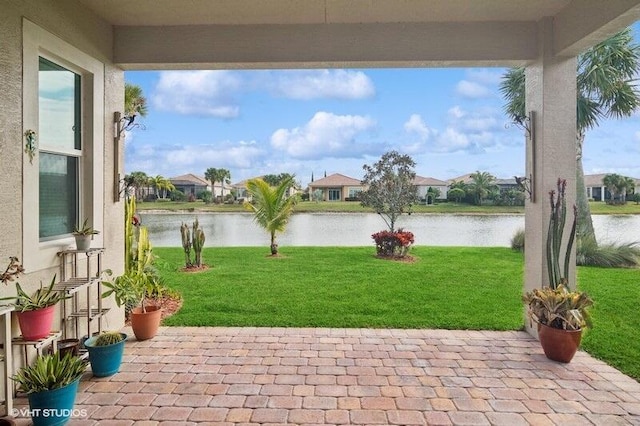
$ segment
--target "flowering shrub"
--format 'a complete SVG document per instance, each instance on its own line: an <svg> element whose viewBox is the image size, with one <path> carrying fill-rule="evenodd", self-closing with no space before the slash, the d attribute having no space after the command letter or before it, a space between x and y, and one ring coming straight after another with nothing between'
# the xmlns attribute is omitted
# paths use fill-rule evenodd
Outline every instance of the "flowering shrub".
<svg viewBox="0 0 640 426"><path fill-rule="evenodd" d="M412 232L400 230L393 232L385 230L371 235L375 242L377 255L388 257L402 257L406 256L414 242L414 235Z"/></svg>

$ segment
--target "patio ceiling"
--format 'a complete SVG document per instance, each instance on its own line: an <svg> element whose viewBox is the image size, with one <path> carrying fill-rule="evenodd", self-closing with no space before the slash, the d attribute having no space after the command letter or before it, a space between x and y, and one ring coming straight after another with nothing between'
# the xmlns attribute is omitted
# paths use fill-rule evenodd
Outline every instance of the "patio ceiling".
<svg viewBox="0 0 640 426"><path fill-rule="evenodd" d="M162 0L78 0L115 27L114 61L126 69L269 68L347 66L357 67L510 65L527 63L538 56L538 22L544 18L552 18L554 33L553 48L555 55L572 56L640 18L640 0L442 0L194 0L188 1Z"/></svg>

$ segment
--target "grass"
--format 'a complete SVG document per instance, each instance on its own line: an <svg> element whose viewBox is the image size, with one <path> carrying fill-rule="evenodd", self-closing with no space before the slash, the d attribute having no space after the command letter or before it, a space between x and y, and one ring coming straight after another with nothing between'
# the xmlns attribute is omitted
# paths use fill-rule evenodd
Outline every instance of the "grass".
<svg viewBox="0 0 640 426"><path fill-rule="evenodd" d="M591 267L580 267L578 273L580 289L586 291L594 301L594 306L591 311L593 323L593 328L588 330L583 337L582 348L594 356L604 361L640 381L640 316L637 311L640 303L640 271L636 269L606 269Z"/></svg>
<svg viewBox="0 0 640 426"><path fill-rule="evenodd" d="M413 263L390 262L373 257L373 247L283 248L281 258L267 258L268 248L210 248L203 251L205 262L214 265L209 271L188 275L176 271L185 259L181 249L158 248L154 250L168 266L162 273L169 286L181 292L184 298L183 309L166 321L168 325L200 326L205 325L245 326L346 327L374 327L514 330L521 328L523 315L520 299L522 276L521 255L505 248L445 248L417 247L411 252L418 260ZM477 268L483 264L491 264L492 268Z"/></svg>
<svg viewBox="0 0 640 426"><path fill-rule="evenodd" d="M478 206L461 203L450 202L433 205L416 205L413 210L417 213L462 214L524 214L524 206ZM155 210L180 211L240 212L246 211L241 204L206 204L200 201L190 203L186 202L156 201L158 202L137 202L137 209L142 211ZM362 207L359 202L313 202L305 201L297 204L295 211L299 213L310 212L372 212L371 209ZM601 202L590 202L592 214L640 214L640 205L630 202L625 205L619 206L608 205Z"/></svg>
<svg viewBox="0 0 640 426"><path fill-rule="evenodd" d="M214 267L207 271L193 274L178 272L185 259L181 248L158 248L153 251L162 259L158 263L169 286L181 292L184 298L183 309L165 321L166 325L204 326L208 325L231 326L362 327L515 330L523 327L523 307L521 303L523 256L507 248L418 247L411 250L417 261L411 264L379 260L372 255L373 247L284 247L281 258L267 258L268 248L206 248L203 253L204 261ZM585 333L582 347L594 356L640 381L640 318L637 308L640 298L639 271L635 269L611 269L578 267L579 288L588 292L595 301L592 313L594 327Z"/></svg>

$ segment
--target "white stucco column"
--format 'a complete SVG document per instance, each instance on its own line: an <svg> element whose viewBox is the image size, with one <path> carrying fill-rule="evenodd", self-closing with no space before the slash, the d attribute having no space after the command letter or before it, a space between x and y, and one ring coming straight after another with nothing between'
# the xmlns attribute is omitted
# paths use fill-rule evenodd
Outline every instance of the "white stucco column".
<svg viewBox="0 0 640 426"><path fill-rule="evenodd" d="M600 201L605 201L605 197L606 193L605 194L606 187L604 186L602 186L601 189L600 197Z"/></svg>
<svg viewBox="0 0 640 426"><path fill-rule="evenodd" d="M576 57L554 57L552 49L553 41L553 27L551 18L545 18L538 24L538 59L526 68L526 112L532 111L534 116L533 125L533 141L527 139L527 175L533 174L535 182L535 202L527 201L525 208L525 277L524 292L548 284L546 257L546 239L550 212L549 191L555 189L558 177L568 180L566 195L568 210L565 238L571 223L571 206L575 203L576 195ZM575 266L570 271L569 282L571 286L575 287ZM525 322L528 331L534 335L527 318Z"/></svg>

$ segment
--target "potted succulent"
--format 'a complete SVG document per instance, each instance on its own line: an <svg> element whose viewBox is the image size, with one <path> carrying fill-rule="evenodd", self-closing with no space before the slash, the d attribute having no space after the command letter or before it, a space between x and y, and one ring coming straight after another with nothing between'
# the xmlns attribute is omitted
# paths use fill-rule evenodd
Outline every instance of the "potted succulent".
<svg viewBox="0 0 640 426"><path fill-rule="evenodd" d="M546 246L547 254L547 266L549 277L549 284L525 294L523 298L528 307L528 314L531 320L537 321L538 327L538 336L546 356L550 359L561 362L567 363L571 361L580 344L583 329L590 325L588 309L594 303L586 293L569 289L568 279L571 251L575 239L576 227L576 210L574 206L574 217L566 248L562 254L563 229L566 219L566 203L565 198L566 180L558 179L556 197L556 191L550 191L551 212ZM563 271L561 271L561 255L565 256L562 260Z"/></svg>
<svg viewBox="0 0 640 426"><path fill-rule="evenodd" d="M77 250L86 250L90 249L91 241L94 235L99 234L99 231L94 230L93 227L88 225L88 220L86 217L82 224L75 227L72 234L74 235L76 242L76 246Z"/></svg>
<svg viewBox="0 0 640 426"><path fill-rule="evenodd" d="M41 339L49 335L53 324L55 305L59 302L70 297L62 292L54 290L56 279L55 274L49 286L43 287L41 282L40 288L30 295L23 290L19 283L16 282L17 296L5 297L0 300L14 300L9 304L14 306L18 320L23 339L29 341L33 341ZM16 257L11 257L9 265L2 277L2 282L6 284L11 281L25 271Z"/></svg>
<svg viewBox="0 0 640 426"><path fill-rule="evenodd" d="M62 356L58 353L50 355L39 356L32 365L20 368L12 379L19 385L18 390L27 394L34 426L44 426L61 425L67 422L74 407L79 380L86 370L87 363L80 358L74 357L69 354Z"/></svg>
<svg viewBox="0 0 640 426"><path fill-rule="evenodd" d="M124 345L127 335L123 333L115 331L108 331L87 339L84 344L89 354L89 359L93 375L97 377L105 377L110 376L118 372L122 361L124 349Z"/></svg>

